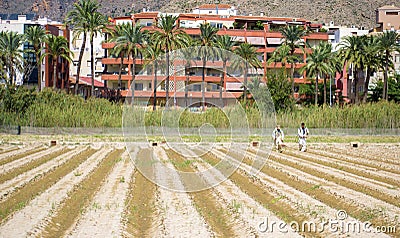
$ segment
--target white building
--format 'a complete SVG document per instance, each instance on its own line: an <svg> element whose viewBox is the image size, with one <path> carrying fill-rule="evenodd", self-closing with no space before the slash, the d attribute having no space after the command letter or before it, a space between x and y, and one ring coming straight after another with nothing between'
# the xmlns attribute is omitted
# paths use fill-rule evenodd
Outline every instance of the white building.
<svg viewBox="0 0 400 238"><path fill-rule="evenodd" d="M16 32L20 34L24 34L27 29L31 26L38 25L43 26L44 29L46 29L46 26L53 25L62 25L62 22L53 21L47 18L38 18L36 19L34 14L21 15L15 14L0 14L0 31L9 31ZM24 83L30 85L37 85L37 68L34 69L32 69L31 77L29 78L27 82L23 82L23 72L16 72L16 84L21 85ZM43 89L45 86L46 62L47 61L43 61L41 68L42 81L41 85ZM20 48L23 50L27 49L29 46L26 44L22 44ZM59 28L57 35L64 35L63 31Z"/></svg>
<svg viewBox="0 0 400 238"><path fill-rule="evenodd" d="M200 6L195 8L192 13L197 14L201 14L199 15L206 14L214 15L227 16L233 16L237 15L237 9L233 6L231 6L227 4L204 4Z"/></svg>
<svg viewBox="0 0 400 238"><path fill-rule="evenodd" d="M94 66L95 80L101 81L101 75L104 70L104 67L102 63L102 59L104 58L104 51L102 48L102 44L105 39L103 34L99 34L93 39L93 43L94 49L93 48L94 56ZM74 40L73 34L75 33L71 29L70 34L70 48L73 53L73 61L70 67L70 75L75 79L77 72L77 67L80 51L83 41L83 34L82 34ZM91 77L91 54L90 50L91 48L90 43L89 36L87 36L86 43L84 47L84 51L82 60L81 65L80 73L80 77Z"/></svg>
<svg viewBox="0 0 400 238"><path fill-rule="evenodd" d="M336 51L338 48L336 47L340 44L344 37L355 35L358 36L367 35L369 34L369 30L361 28L361 29L354 26L349 27L345 26L336 26L332 20L328 25L322 27L328 31L329 39L330 43L332 44L332 48Z"/></svg>

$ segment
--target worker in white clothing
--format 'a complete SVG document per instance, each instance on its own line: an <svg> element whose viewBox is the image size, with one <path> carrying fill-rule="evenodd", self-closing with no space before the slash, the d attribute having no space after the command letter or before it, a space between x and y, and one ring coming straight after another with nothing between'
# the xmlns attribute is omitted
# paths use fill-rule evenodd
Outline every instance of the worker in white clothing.
<svg viewBox="0 0 400 238"><path fill-rule="evenodd" d="M309 131L307 127L305 127L305 123L301 123L301 127L298 129L299 145L299 150L303 152L305 152L307 150L306 145L306 138L308 137L309 133Z"/></svg>
<svg viewBox="0 0 400 238"><path fill-rule="evenodd" d="M284 138L284 134L283 130L280 129L280 125L277 125L272 134L272 137L274 141L274 146L276 146L276 148L281 154L282 150L283 142Z"/></svg>

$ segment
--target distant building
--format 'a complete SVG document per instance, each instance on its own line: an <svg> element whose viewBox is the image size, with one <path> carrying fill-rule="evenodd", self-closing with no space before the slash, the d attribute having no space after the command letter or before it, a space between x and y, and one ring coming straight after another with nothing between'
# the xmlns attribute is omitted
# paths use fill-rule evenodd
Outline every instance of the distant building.
<svg viewBox="0 0 400 238"><path fill-rule="evenodd" d="M336 89L336 97L340 95L346 100L353 102L355 101L354 94L355 90L357 90L361 93L365 91L364 87L364 83L360 79L356 86L354 83L354 78L353 74L352 65L349 65L344 68L343 74L337 74L335 78L334 84ZM327 30L329 39L329 41L332 45L332 50L337 51L341 47L340 45L345 37L352 36L357 36L368 35L370 31L365 29L361 29L354 26L346 27L348 26L336 26L332 20L328 25L322 27ZM359 78L364 76L362 71L360 73Z"/></svg>
<svg viewBox="0 0 400 238"><path fill-rule="evenodd" d="M399 35L400 33L400 7L399 7L392 5L387 5L389 6L384 6L377 9L376 12L376 18L377 28L375 29L373 34L379 34L383 32L390 31L396 31ZM394 52L393 54L393 58L394 68L397 73L400 74L400 52Z"/></svg>
<svg viewBox="0 0 400 238"><path fill-rule="evenodd" d="M393 5L387 5L382 7L381 7L376 10L376 22L378 26L377 26L376 30L379 32L388 31L388 30L392 31L396 31L400 33L400 8Z"/></svg>
<svg viewBox="0 0 400 238"><path fill-rule="evenodd" d="M256 72L249 72L249 77L263 74L269 70L286 69L290 75L290 64L283 65L279 63L267 63L275 49L283 43L283 37L279 29L288 25L302 26L310 30L310 34L302 38L306 50L296 49L295 54L299 56L299 61L295 66L294 76L295 84L295 91L297 92L300 84L312 82L306 76L305 72L301 73L300 68L305 65L306 54L311 52L310 47L317 45L322 41L328 41L328 34L319 31L323 24L315 24L301 18L254 16L237 16L235 12L229 14L230 7L221 4L225 12L221 11L219 6L217 15L213 4L208 7L200 7L192 13L184 13L176 14L178 18L177 25L195 39L199 38L200 32L199 25L206 22L220 29L217 35L227 35L239 43L247 42L253 45L260 54L259 59L263 67ZM221 70L208 68L206 74L205 97L209 100L218 100L220 86L224 89L223 96L225 105L230 104L243 95L242 81L244 75L227 75L226 79L221 86ZM144 70L143 61L137 58L135 62L124 58L122 70L122 96L126 96L131 84L131 64L135 63L136 82L134 86L136 99L141 100L152 99L153 87L153 72ZM105 67L102 78L110 89L118 88L118 76L120 59L110 54L110 50L114 47L115 43L103 43L102 46L105 51L105 57L101 60ZM165 100L167 86L171 92L176 92L176 105L183 105L184 93L180 90L185 84L186 76L183 71L175 73L171 79L170 84L166 85L160 68L158 81L157 96L160 101ZM143 25L145 30L153 31L160 16L166 13L154 12L141 12L128 17L120 17L113 19L110 26L130 22ZM201 99L201 89L198 84L201 80L201 69L194 67L187 72L190 78L188 87L190 100L196 100ZM192 64L201 65L200 61ZM220 61L213 63L222 65ZM208 8L211 13L204 10Z"/></svg>
<svg viewBox="0 0 400 238"><path fill-rule="evenodd" d="M69 41L69 31L64 27L62 23L45 18L37 18L37 16L33 14L22 15L14 14L0 14L0 31L11 31L24 34L29 27L37 25L37 26L41 26L50 34L58 36L65 36ZM53 72L54 68L51 63L47 58L42 62L41 71L42 82L41 87L53 87ZM57 83L57 88L65 88L68 84L68 77L69 65L67 61L63 60L59 60L57 67L59 74L59 80ZM23 72L18 72L16 83L20 85L23 84L30 86L38 86L37 68L36 65L31 69L31 73L29 77L24 77ZM25 53L23 58L29 58L32 62L36 64L36 58L33 53ZM26 43L20 46L23 50L32 49L32 45Z"/></svg>
<svg viewBox="0 0 400 238"><path fill-rule="evenodd" d="M105 51L101 47L101 45L105 39L103 34L99 34L93 38L94 54L94 70L95 86L98 85L103 84L103 81L101 80L101 76L104 70L104 65L102 64L102 60L105 56ZM74 83L76 79L77 73L77 67L79 58L80 50L82 46L83 40L83 36L82 34L73 41L73 28L70 32L70 48L73 53L72 62L70 65L70 71L69 71L71 82L70 88L72 91L75 86ZM90 43L88 36L84 49L83 56L81 64L80 73L80 80L83 85L86 79L91 77L91 62ZM87 97L91 90L88 90L84 87L80 87L79 94L85 97Z"/></svg>
<svg viewBox="0 0 400 238"><path fill-rule="evenodd" d="M203 15L207 14L212 15L229 16L233 16L237 15L237 11L235 7L227 4L204 4L200 6L199 6L194 9L192 13L195 14Z"/></svg>

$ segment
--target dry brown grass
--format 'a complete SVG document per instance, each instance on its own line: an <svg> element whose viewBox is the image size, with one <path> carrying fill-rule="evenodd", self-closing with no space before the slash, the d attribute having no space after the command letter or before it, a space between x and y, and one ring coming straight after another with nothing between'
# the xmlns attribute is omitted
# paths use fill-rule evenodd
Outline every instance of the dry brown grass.
<svg viewBox="0 0 400 238"><path fill-rule="evenodd" d="M35 148L31 150L26 151L22 153L17 154L0 160L0 166L22 158L33 154L37 153L46 149L45 147L38 147L40 148Z"/></svg>
<svg viewBox="0 0 400 238"><path fill-rule="evenodd" d="M17 176L21 174L37 167L59 156L72 150L73 149L63 148L63 149L47 154L40 158L29 162L28 163L21 166L8 171L4 174L1 175L0 179L0 183L2 183Z"/></svg>
<svg viewBox="0 0 400 238"><path fill-rule="evenodd" d="M9 216L11 214L25 207L27 203L40 194L46 190L78 166L96 151L95 149L89 148L85 150L74 156L69 160L60 166L55 168L50 172L44 175L40 175L32 181L26 186L20 189L13 193L8 197L4 200L0 202L0 223L4 222Z"/></svg>
<svg viewBox="0 0 400 238"><path fill-rule="evenodd" d="M155 204L155 197L157 186L153 182L148 180L142 173L136 170L133 175L130 185L128 197L126 204L125 212L126 216L126 232L132 236L137 237L144 237L149 236L150 230L153 224L156 209ZM138 152L137 157L139 157L143 160L152 160L152 149L143 149ZM153 173L153 166L149 166L147 173Z"/></svg>
<svg viewBox="0 0 400 238"><path fill-rule="evenodd" d="M1 148L0 155L6 153L18 150L20 148L16 147L15 148L9 149L7 150L6 148L6 150L2 149Z"/></svg>
<svg viewBox="0 0 400 238"><path fill-rule="evenodd" d="M56 215L52 217L50 221L40 235L42 237L60 237L64 236L66 231L75 223L79 216L89 204L105 179L111 171L113 167L120 157L124 150L120 149L121 150L115 150L111 152L102 160L97 168L77 186L74 189L69 195L67 199L62 203L61 207L57 210Z"/></svg>
<svg viewBox="0 0 400 238"><path fill-rule="evenodd" d="M195 192L190 192L189 195L194 203L194 205L197 210L203 217L211 228L216 234L217 236L224 237L234 237L235 234L230 224L232 222L230 218L228 213L217 200L214 195L213 189L208 189L203 191ZM173 150L167 148L166 152L169 158L174 165L177 170L184 172L188 172L192 173L196 172L196 171L187 160ZM181 178L183 183L185 187L191 186L198 181L203 180L196 174L192 176L182 176Z"/></svg>

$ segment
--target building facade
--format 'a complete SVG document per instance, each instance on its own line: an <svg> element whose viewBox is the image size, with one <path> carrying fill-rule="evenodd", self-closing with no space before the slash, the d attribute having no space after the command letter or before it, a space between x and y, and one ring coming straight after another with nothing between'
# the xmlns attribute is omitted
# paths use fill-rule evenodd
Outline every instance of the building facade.
<svg viewBox="0 0 400 238"><path fill-rule="evenodd" d="M61 22L52 21L46 18L38 18L33 14L22 15L14 14L0 14L0 31L12 31L23 35L30 26L41 26L50 34L58 36L62 36L69 40L69 30L64 27ZM24 58L29 60L32 64L31 66L27 65L24 66L25 72L17 72L16 84L21 85L22 84L33 87L37 87L38 83L36 59L33 53L28 52L24 54ZM41 76L42 80L41 85L42 89L45 87L53 87L53 72L54 68L51 62L47 56L41 63ZM68 84L69 68L69 64L66 60L58 59L57 69L58 73L57 88L66 88ZM26 43L21 45L21 49L24 50L32 49L32 45ZM46 53L44 49L42 53Z"/></svg>
<svg viewBox="0 0 400 238"><path fill-rule="evenodd" d="M283 43L283 37L279 29L288 25L295 25L302 26L311 32L301 40L304 43L305 51L296 48L295 54L298 55L300 60L295 65L294 79L296 84L295 91L297 92L300 84L310 83L310 79L307 79L305 73L300 73L300 68L305 65L306 54L312 51L308 46L312 47L317 45L322 41L328 41L328 33L320 32L321 24L314 24L304 19L296 18L275 18L263 16L242 16L213 14L214 12L203 14L195 11L189 14L178 14L178 26L195 39L199 38L200 32L199 27L201 23L207 23L219 29L217 35L227 35L239 43L246 42L251 44L256 47L262 67L256 72L249 72L249 76L266 75L266 71L285 68L289 73L290 69L289 64L283 66L281 63L271 64L267 63L275 49ZM219 97L219 88L222 86L224 91L223 96L227 105L243 95L243 74L233 75L227 75L225 82L221 86L222 71L211 67L207 69L206 78L206 98L209 100L215 99ZM185 85L186 76L189 76L189 84L193 84L193 87L189 87L189 94L193 102L201 97L201 89L195 84L201 82L201 77L202 73L201 69L195 67L189 70L188 75L183 72L171 75L171 81L169 87L170 92L176 92L174 102L175 104L182 105L182 100L184 93L179 89ZM152 98L154 86L152 82L154 74L150 71L144 72L143 60L136 60L135 73L136 73L135 98ZM114 43L103 43L102 46L105 51L105 57L101 62L106 66L101 79L107 81L107 86L111 88L118 88L118 75L120 59L109 54L110 50L114 47ZM159 18L163 13L157 12L144 12L135 14L130 17L121 17L113 19L113 24L120 24L126 22L130 22L143 25L146 30L153 31L157 30L156 26ZM124 59L122 79L122 95L126 96L131 83L131 77L130 66L133 62L130 60ZM161 77L157 80L161 82L157 89L157 96L161 101L165 96L165 89L167 86L162 81L166 79ZM212 62L215 64L221 64L221 62ZM193 64L199 65L200 61ZM230 6L225 9L232 9ZM204 9L200 7L197 9Z"/></svg>

